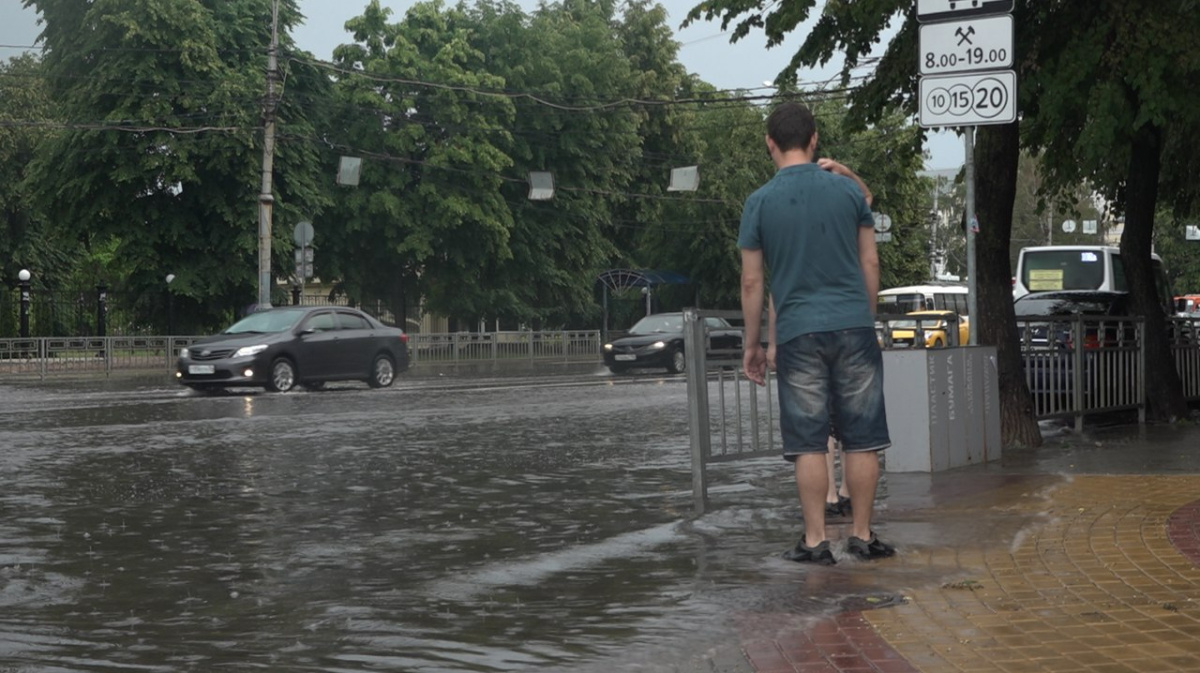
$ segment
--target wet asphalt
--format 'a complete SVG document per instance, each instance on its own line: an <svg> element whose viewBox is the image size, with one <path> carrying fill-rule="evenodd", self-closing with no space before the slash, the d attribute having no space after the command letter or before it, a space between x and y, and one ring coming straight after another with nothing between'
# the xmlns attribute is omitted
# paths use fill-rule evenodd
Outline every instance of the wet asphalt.
<svg viewBox="0 0 1200 673"><path fill-rule="evenodd" d="M0 671L613 671L748 671L739 649L739 627L747 615L786 612L816 619L852 606L884 605L897 588L945 578L892 577L849 562L819 576L777 557L799 533L799 515L788 465L779 459L758 459L712 467L714 512L692 519L685 379L654 374L615 377L593 365L537 371L414 370L385 391L354 384L281 395L246 390L211 397L188 391L157 375L78 381L0 381ZM1192 454L1139 456L1139 433L1163 431L1119 425L1073 436L1047 424L1048 445L1037 452L1010 452L1001 463L936 475L887 474L877 516L882 534L915 545L953 544L954 536L1011 535L1028 522L1016 513L981 520L937 521L931 494L988 480L1028 479L1034 487L1082 472L1195 470Z"/></svg>

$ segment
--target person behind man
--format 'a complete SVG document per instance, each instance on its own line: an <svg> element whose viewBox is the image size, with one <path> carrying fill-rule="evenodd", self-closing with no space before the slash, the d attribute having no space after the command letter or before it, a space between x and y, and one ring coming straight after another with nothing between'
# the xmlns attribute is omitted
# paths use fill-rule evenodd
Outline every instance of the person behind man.
<svg viewBox="0 0 1200 673"><path fill-rule="evenodd" d="M803 538L783 556L792 561L831 564L836 562L826 535L824 504L829 481L825 462L831 424L838 428L843 450L843 471L853 505L851 533L845 551L864 560L893 556L895 549L879 540L869 526L880 473L878 452L890 446L884 405L882 358L874 330L874 309L880 278L868 186L846 166L825 157L813 164L818 138L815 119L806 106L792 101L778 106L767 119L767 148L778 170L775 176L745 201L738 242L742 256L741 299L746 328L743 364L747 377L764 386L768 359L760 335L766 293L765 280L768 269L771 275L770 297L775 316L768 338L776 368L784 458L793 462L805 526Z"/></svg>

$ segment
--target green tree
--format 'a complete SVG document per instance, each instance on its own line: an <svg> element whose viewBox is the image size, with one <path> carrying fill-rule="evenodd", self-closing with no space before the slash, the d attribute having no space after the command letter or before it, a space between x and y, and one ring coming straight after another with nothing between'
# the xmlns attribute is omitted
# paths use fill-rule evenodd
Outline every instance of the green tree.
<svg viewBox="0 0 1200 673"><path fill-rule="evenodd" d="M318 266L342 281L350 296L365 297L386 288L405 305L420 300L427 311L469 320L512 305L506 289L490 282L488 270L511 256L509 241L514 222L500 190L512 161L506 152L514 110L510 97L503 95L504 81L487 71L486 54L473 45L469 19L461 8L445 10L439 2L414 5L400 23L389 23L390 12L373 0L361 15L346 24L356 41L335 50L337 107L328 136L339 153L366 155L360 186L337 189L334 207L326 214L333 231L318 250Z"/></svg>
<svg viewBox="0 0 1200 673"><path fill-rule="evenodd" d="M28 166L35 156L39 146L51 132L54 121L53 107L40 59L27 53L0 64L0 278L7 285L15 283L18 271L23 268L33 270L37 284L54 283L54 274L68 267L72 258L73 246L57 237L37 210L28 185L23 182Z"/></svg>
<svg viewBox="0 0 1200 673"><path fill-rule="evenodd" d="M176 310L188 328L225 322L234 308L252 303L255 292L262 107L271 24L271 0L230 3L219 0L24 0L43 15L46 75L66 130L51 137L32 164L26 182L41 210L68 234L93 250L113 247L116 267L105 270L145 311L163 314L163 276L175 274ZM275 222L286 222L320 209L320 193L315 186L316 154L306 148L282 148L275 156ZM312 134L302 112L288 105L285 92L280 114L280 133ZM286 31L300 20L293 1L281 2L281 44L291 46ZM278 226L273 229L277 269L284 260L280 250L291 229Z"/></svg>
<svg viewBox="0 0 1200 673"><path fill-rule="evenodd" d="M523 176L532 171L551 171L557 188L552 201L534 202L527 199L527 186L518 181L504 184L503 193L513 212L512 258L493 268L494 279L513 293L519 318L534 325L597 325L599 316L595 291L597 275L620 255L614 241L623 240L617 220L630 217L626 193L648 189L641 181L647 115L626 100L655 89L633 65L619 34L620 29L614 3L569 0L542 5L527 18L510 6L497 19L485 20L500 9L496 5L479 4L480 44L494 56L490 64L511 90L535 94L517 98L511 149L515 175ZM647 31L653 32L654 18L646 16ZM646 40L647 49L658 44L653 37ZM670 95L663 90L655 91L660 98Z"/></svg>

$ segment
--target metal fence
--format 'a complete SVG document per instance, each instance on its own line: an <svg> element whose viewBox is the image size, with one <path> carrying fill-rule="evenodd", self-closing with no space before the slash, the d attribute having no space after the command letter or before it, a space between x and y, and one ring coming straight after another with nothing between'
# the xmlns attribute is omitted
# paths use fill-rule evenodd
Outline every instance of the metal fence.
<svg viewBox="0 0 1200 673"><path fill-rule="evenodd" d="M190 345L201 337L123 336L119 337L51 337L0 339L0 377L7 375L44 377L75 374L109 374L117 370L173 370L180 349ZM601 361L599 330L587 331L515 332L480 334L410 334L409 346L411 366L418 366L424 363L459 363L539 361Z"/></svg>
<svg viewBox="0 0 1200 673"><path fill-rule="evenodd" d="M599 359L601 351L600 334L598 330L582 331L508 331L481 333L434 333L409 335L410 356L413 363L432 362L448 363L466 361L564 360Z"/></svg>
<svg viewBox="0 0 1200 673"><path fill-rule="evenodd" d="M1085 417L1135 409L1141 422L1145 422L1147 391L1144 323L1143 319L1072 316L1019 321L1024 369L1038 419L1073 418L1079 430ZM694 507L697 514L706 511L708 490L707 466L726 461L778 454L775 443L779 433L770 383L765 387L756 386L745 378L739 358L709 360L704 349L693 346L707 341L704 317L718 317L741 320L738 312L684 310L688 381L689 430L692 458ZM1170 349L1188 401L1200 401L1200 319L1169 319L1168 324ZM903 339L892 339L894 331L884 324L877 330L886 348L923 348L923 325L909 326Z"/></svg>

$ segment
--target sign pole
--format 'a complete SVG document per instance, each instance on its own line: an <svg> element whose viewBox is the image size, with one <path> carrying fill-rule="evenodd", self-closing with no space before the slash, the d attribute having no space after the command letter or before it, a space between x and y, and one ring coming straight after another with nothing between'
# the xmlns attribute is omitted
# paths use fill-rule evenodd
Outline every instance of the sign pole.
<svg viewBox="0 0 1200 673"><path fill-rule="evenodd" d="M967 126L964 131L965 153L966 218L967 263L968 285L969 345L978 345L977 294L976 234L975 193L974 138L975 127Z"/></svg>

